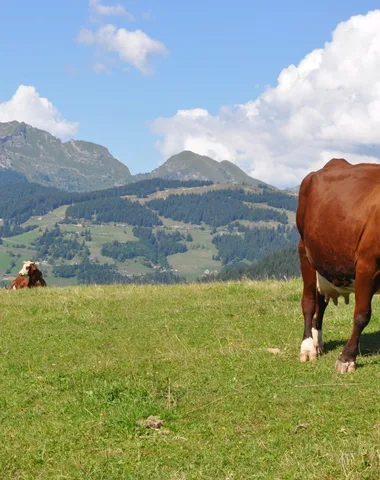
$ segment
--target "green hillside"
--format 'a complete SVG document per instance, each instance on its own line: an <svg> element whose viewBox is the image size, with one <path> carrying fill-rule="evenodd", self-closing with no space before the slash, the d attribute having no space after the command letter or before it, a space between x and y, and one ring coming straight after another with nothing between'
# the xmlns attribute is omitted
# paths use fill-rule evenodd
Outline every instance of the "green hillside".
<svg viewBox="0 0 380 480"><path fill-rule="evenodd" d="M271 264L268 275L278 277L277 273L294 261L293 257L265 259L278 250L296 242L298 237L294 222L297 197L263 186L259 187L218 184L196 180L187 181L152 179L110 189L84 193L69 193L28 183L21 189L6 184L0 192L0 259L0 277L4 286L18 273L23 260L38 260L49 285L74 285L78 283L175 283L207 276L214 277L223 269L243 262L247 265L258 262ZM299 270L298 264L292 267Z"/></svg>
<svg viewBox="0 0 380 480"><path fill-rule="evenodd" d="M355 374L335 375L334 364L350 330L353 306L328 307L324 335L327 353L315 363L301 364L297 358L304 325L300 309L301 281L286 282L260 282L175 286L97 286L0 292L2 308L0 350L0 405L1 431L0 470L2 479L117 479L150 480L175 479L197 480L240 479L376 479L380 476L378 401L378 339L377 328L379 300L374 301L374 317L362 337L359 367ZM158 416L164 423L160 429L146 428L143 423L149 416Z"/></svg>

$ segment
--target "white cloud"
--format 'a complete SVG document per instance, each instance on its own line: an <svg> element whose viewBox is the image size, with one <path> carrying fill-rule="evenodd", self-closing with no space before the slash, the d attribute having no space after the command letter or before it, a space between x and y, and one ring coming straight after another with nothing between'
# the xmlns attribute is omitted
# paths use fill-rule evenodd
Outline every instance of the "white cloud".
<svg viewBox="0 0 380 480"><path fill-rule="evenodd" d="M152 122L152 131L164 139L156 143L165 158L184 149L211 156L218 160L230 160L246 170L251 175L273 184L281 186L291 186L296 184L311 170L318 168L334 155L342 156L354 163L362 161L380 162L380 9L364 15L355 16L339 24L333 33L331 42L325 44L324 48L312 51L297 66L291 65L281 72L276 86L268 89L256 99L240 105L222 107L215 116L203 109L180 110L172 118L159 118Z"/></svg>
<svg viewBox="0 0 380 480"><path fill-rule="evenodd" d="M129 20L133 21L134 17L126 10L124 6L119 3L115 5L111 6L103 5L100 0L89 0L89 5L92 11L96 14L100 16L126 16Z"/></svg>
<svg viewBox="0 0 380 480"><path fill-rule="evenodd" d="M97 46L104 51L118 54L120 60L124 63L131 64L143 73L148 74L153 73L149 62L152 56L159 55L166 55L167 51L164 44L151 38L140 30L133 31L129 31L123 28L118 29L113 25L105 25L94 31L87 29L82 29L79 34L77 40L80 43Z"/></svg>
<svg viewBox="0 0 380 480"><path fill-rule="evenodd" d="M20 122L24 122L38 128L45 130L58 137L65 139L75 134L79 126L79 123L70 123L64 120L58 110L47 98L41 97L33 86L20 85L16 92L10 100L0 104L0 122L7 122L16 120Z"/></svg>

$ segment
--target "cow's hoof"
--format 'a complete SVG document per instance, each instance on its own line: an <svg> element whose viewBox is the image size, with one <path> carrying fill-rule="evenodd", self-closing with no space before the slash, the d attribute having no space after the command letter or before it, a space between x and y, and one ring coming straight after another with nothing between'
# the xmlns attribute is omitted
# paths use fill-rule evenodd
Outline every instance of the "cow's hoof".
<svg viewBox="0 0 380 480"><path fill-rule="evenodd" d="M304 363L304 362L311 361L316 361L318 356L317 350L315 346L312 338L308 338L304 340L303 339L301 346L301 350L299 356L300 361Z"/></svg>
<svg viewBox="0 0 380 480"><path fill-rule="evenodd" d="M341 373L342 374L347 373L351 373L355 371L356 367L355 361L350 361L344 362L340 360L337 360L336 363L336 369L337 373Z"/></svg>
<svg viewBox="0 0 380 480"><path fill-rule="evenodd" d="M318 357L322 355L323 355L324 351L324 343L319 344L315 345L316 350L317 354Z"/></svg>
<svg viewBox="0 0 380 480"><path fill-rule="evenodd" d="M316 361L318 357L316 351L303 351L305 352L301 352L299 355L300 362L304 363L310 361Z"/></svg>

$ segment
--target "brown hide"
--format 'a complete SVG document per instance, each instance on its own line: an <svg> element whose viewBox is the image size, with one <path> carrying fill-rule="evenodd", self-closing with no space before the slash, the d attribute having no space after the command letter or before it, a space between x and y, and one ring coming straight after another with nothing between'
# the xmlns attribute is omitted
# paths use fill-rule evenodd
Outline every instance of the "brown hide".
<svg viewBox="0 0 380 480"><path fill-rule="evenodd" d="M16 289L29 288L29 277L27 276L21 276L21 275L16 278L16 279L12 281L11 286L10 284L9 289Z"/></svg>
<svg viewBox="0 0 380 480"><path fill-rule="evenodd" d="M303 181L300 188L296 221L301 237L299 248L302 275L304 283L302 306L305 322L304 340L312 337L312 328L321 331L324 307L316 289L316 271L336 287L347 287L355 280L355 298L356 302L353 332L336 366L339 372L354 370L360 334L369 321L371 313L371 302L373 294L380 288L380 243L378 237L380 226L380 165L364 164L352 165L343 159L333 159L320 170L309 174ZM313 359L314 355L306 353L301 360Z"/></svg>
<svg viewBox="0 0 380 480"><path fill-rule="evenodd" d="M375 258L380 260L380 244L377 240L377 233L380 217L380 166L368 164L351 165L344 160L333 159L323 169L312 173L302 182L299 195L299 205L297 213L297 225L306 249L308 259L315 269L330 281L335 280L340 283L347 279L355 279L355 264L359 258L364 261L373 262Z"/></svg>

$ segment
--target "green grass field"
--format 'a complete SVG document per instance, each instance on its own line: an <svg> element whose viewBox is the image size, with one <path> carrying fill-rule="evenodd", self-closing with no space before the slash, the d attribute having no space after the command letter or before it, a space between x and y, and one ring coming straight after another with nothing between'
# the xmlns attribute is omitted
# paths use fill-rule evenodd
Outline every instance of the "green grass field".
<svg viewBox="0 0 380 480"><path fill-rule="evenodd" d="M30 245L33 240L42 235L42 234L43 233L39 232L39 228L37 228L33 230L19 235L8 238L7 237L5 241L11 246L15 244L19 244Z"/></svg>
<svg viewBox="0 0 380 480"><path fill-rule="evenodd" d="M190 243L187 243L189 249L187 252L180 254L176 254L168 256L168 261L171 267L176 270L178 274L188 279L194 280L202 275L207 268L210 271L218 270L219 272L221 262L212 260L212 255L214 254L215 246L211 249L190 249Z"/></svg>
<svg viewBox="0 0 380 480"><path fill-rule="evenodd" d="M0 271L2 272L6 270L7 270L10 265L11 258L6 251L0 251Z"/></svg>
<svg viewBox="0 0 380 480"><path fill-rule="evenodd" d="M62 206L50 212L43 216L39 217L33 217L23 224L23 226L32 225L38 225L43 229L47 228L51 228L56 222L60 222L65 217L65 213L68 206Z"/></svg>
<svg viewBox="0 0 380 480"><path fill-rule="evenodd" d="M238 480L247 479L380 479L380 395L380 358L378 353L380 300L374 301L374 316L362 339L359 367L355 373L338 376L334 369L335 361L351 330L352 305L327 308L324 333L327 352L317 363L302 364L297 361L303 325L300 307L301 281L287 283L265 282L164 286L126 286L53 288L15 291L0 291L1 310L0 365L0 478L5 479L176 479ZM146 429L137 422L151 415L157 415L165 422L161 430Z"/></svg>

